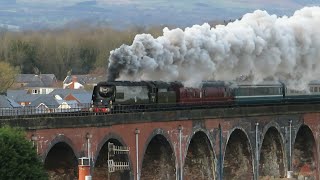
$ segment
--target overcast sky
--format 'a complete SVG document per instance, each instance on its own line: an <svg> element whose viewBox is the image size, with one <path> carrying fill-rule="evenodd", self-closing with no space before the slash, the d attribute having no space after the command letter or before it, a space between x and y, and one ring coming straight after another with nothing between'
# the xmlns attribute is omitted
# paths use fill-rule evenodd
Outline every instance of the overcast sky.
<svg viewBox="0 0 320 180"><path fill-rule="evenodd" d="M226 10L226 12L238 12L240 17L242 12L241 9L243 9L251 12L256 9L261 9L273 12L283 12L282 16L286 13L293 12L296 10L306 6L320 5L320 1L314 0L16 0L16 3L21 6L26 5L38 5L43 6L47 8L55 8L72 6L76 5L80 3L91 2L95 2L95 7L107 8L113 6L134 6L140 9L157 9L158 7L167 8L174 7L177 11L188 12L192 12L192 10L201 10L201 8L209 8L213 11L218 10ZM1 0L4 1L12 1L10 0Z"/></svg>
<svg viewBox="0 0 320 180"><path fill-rule="evenodd" d="M262 8L266 6L275 5L282 7L292 8L302 6L315 5L319 5L320 3L314 0L200 0L196 1L192 0L175 0L177 1L171 0L92 0L101 5L112 5L116 4L121 5L132 4L144 6L142 5L151 5L156 7L157 5L165 3L168 5L173 4L181 4L181 7L186 7L194 5L201 3L206 4L218 4L222 5L226 7L232 7L236 5L246 6L253 7ZM57 7L74 5L78 3L92 1L90 0L15 0L19 4L37 4L55 6ZM279 7L274 7L277 8Z"/></svg>

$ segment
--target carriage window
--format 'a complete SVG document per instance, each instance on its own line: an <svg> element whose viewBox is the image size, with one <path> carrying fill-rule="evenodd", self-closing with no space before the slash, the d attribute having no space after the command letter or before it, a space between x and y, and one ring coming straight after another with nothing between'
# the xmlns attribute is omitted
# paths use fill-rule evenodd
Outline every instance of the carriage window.
<svg viewBox="0 0 320 180"><path fill-rule="evenodd" d="M239 88L238 90L238 94L241 96L249 96L250 94L250 89L248 88Z"/></svg>

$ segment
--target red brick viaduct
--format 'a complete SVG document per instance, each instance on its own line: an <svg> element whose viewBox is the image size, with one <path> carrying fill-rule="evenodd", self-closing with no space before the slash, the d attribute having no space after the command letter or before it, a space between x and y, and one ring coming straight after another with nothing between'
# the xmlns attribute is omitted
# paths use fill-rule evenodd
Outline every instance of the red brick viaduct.
<svg viewBox="0 0 320 180"><path fill-rule="evenodd" d="M138 113L76 116L42 117L19 117L1 120L1 125L7 124L17 127L22 127L26 129L28 138L33 141L40 157L44 160L45 169L49 172L51 179L71 179L77 177L77 159L87 155L88 147L88 137L90 142L90 154L93 158L94 167L92 171L92 179L107 179L108 175L107 160L108 142L129 147L131 152L127 155L117 155L113 157L115 161L127 161L130 165L130 170L117 171L109 174L109 179L183 179L187 180L206 179L246 180L251 179L285 178L290 172L296 178L319 179L319 135L320 105L316 104L308 105L287 105L268 107L247 107L172 111L160 112L142 112Z"/></svg>

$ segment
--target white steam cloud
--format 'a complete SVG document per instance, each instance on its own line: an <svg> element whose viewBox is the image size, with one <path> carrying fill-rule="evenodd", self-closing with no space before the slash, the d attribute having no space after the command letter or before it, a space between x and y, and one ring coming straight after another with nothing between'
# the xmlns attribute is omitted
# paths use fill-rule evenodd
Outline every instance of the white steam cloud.
<svg viewBox="0 0 320 180"><path fill-rule="evenodd" d="M286 81L291 88L300 89L304 89L310 80L317 80L320 76L320 7L306 7L295 12L293 16L289 17L278 17L275 15L270 15L265 11L257 10L252 13L245 14L242 19L232 22L227 25L219 25L214 28L207 24L193 26L184 30L178 29L169 30L168 28L164 28L163 35L155 39L149 34L137 34L131 46L123 45L119 48L112 51L109 58L108 77L109 80L121 79L134 80L146 80L181 81L188 86L196 86L203 80L233 80L241 76L250 76L255 83L267 79L265 78Z"/></svg>

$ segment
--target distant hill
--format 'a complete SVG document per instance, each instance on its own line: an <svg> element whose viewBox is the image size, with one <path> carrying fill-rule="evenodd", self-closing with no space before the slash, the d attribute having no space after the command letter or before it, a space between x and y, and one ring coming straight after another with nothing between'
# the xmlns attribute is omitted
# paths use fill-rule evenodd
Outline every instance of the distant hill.
<svg viewBox="0 0 320 180"><path fill-rule="evenodd" d="M320 5L320 2L313 0L289 0L277 1L273 0L267 1L259 1L255 0L239 1L226 0L222 1L216 1L204 0L200 2L190 0L178 1L156 0L158 1L138 0L132 1L78 0L34 0L30 1L26 0L0 0L0 24L17 29L30 29L53 28L59 27L68 24L68 25L80 22L92 23L94 25L109 25L114 27L123 28L129 26L171 25L183 27L195 24L202 24L206 22L239 18L245 13L254 11L256 9L264 9L271 13L274 13L280 16L285 15L291 15L297 9L299 9L306 5Z"/></svg>

